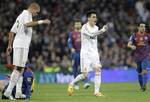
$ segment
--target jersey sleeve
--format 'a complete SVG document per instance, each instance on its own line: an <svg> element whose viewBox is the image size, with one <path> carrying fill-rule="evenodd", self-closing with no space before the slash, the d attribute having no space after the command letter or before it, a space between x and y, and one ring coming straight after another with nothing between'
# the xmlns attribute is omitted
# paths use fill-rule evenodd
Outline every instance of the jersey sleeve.
<svg viewBox="0 0 150 102"><path fill-rule="evenodd" d="M17 33L17 29L18 23L17 25L17 20L16 20L12 27L10 31L14 33Z"/></svg>
<svg viewBox="0 0 150 102"><path fill-rule="evenodd" d="M129 42L130 40L133 44L134 41L134 37L135 39L134 34L132 34L129 39Z"/></svg>
<svg viewBox="0 0 150 102"><path fill-rule="evenodd" d="M88 29L86 25L83 25L82 29L81 27L81 33L88 36L93 37L95 35L92 35L92 34Z"/></svg>
<svg viewBox="0 0 150 102"><path fill-rule="evenodd" d="M150 45L150 34L148 34L148 42Z"/></svg>
<svg viewBox="0 0 150 102"><path fill-rule="evenodd" d="M81 33L91 37L95 37L105 32L103 29L98 30L99 28L97 26L97 29L96 27L97 31L93 33L89 31L89 28L88 30L87 25L84 25L81 30Z"/></svg>
<svg viewBox="0 0 150 102"><path fill-rule="evenodd" d="M69 49L73 48L72 39L72 33L70 31L68 39L68 45Z"/></svg>

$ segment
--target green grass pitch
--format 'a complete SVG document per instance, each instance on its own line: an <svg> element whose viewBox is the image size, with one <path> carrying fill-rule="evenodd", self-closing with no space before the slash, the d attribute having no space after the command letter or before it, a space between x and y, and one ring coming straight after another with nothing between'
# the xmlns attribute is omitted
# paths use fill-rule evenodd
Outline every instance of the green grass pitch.
<svg viewBox="0 0 150 102"><path fill-rule="evenodd" d="M75 90L74 95L72 96L68 96L67 93L67 84L37 84L34 92L30 101L18 100L15 101L18 102L149 102L150 100L150 84L149 82L147 88L149 89L145 92L142 92L139 90L138 83L102 83L101 88L102 93L107 97L97 97L93 96L93 85L92 83L88 90L83 89L83 85L81 83L80 88L80 90ZM11 102L8 100L0 100L0 102Z"/></svg>

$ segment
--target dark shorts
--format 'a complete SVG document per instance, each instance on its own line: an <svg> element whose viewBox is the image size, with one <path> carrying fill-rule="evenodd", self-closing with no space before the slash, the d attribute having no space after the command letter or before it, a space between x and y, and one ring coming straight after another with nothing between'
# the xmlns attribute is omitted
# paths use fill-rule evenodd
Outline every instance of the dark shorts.
<svg viewBox="0 0 150 102"><path fill-rule="evenodd" d="M137 72L140 73L143 71L141 70L147 70L149 67L150 63L148 59L144 59L144 60L137 62Z"/></svg>

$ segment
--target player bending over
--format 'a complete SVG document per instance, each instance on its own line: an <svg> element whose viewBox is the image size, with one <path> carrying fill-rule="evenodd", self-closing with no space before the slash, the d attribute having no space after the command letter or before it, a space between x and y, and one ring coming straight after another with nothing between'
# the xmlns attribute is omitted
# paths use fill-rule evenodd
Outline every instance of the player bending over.
<svg viewBox="0 0 150 102"><path fill-rule="evenodd" d="M50 22L50 21L46 19L47 20L42 20L34 21L33 22L32 17L37 15L40 11L40 6L36 3L31 3L28 8L21 13L17 18L9 34L9 39L7 51L7 55L9 55L11 53L12 49L12 41L13 43L13 65L15 65L15 68L12 73L10 77L10 81L8 86L5 92L4 91L4 95L10 99L10 100L14 100L14 99L11 94L12 94L12 89L13 91L14 86L19 86L19 89L17 89L15 97L16 98L22 97L22 95L20 87L21 87L23 78L22 77L23 70L27 61L28 57L29 48L31 40L32 34L32 27L35 26L43 24L49 24ZM15 38L14 38L14 34L16 34ZM14 39L14 41L12 40Z"/></svg>

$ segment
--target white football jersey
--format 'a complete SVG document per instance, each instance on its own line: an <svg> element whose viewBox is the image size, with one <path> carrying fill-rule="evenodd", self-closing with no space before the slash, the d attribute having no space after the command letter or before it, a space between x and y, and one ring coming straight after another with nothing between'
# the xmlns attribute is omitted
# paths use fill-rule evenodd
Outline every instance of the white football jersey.
<svg viewBox="0 0 150 102"><path fill-rule="evenodd" d="M81 57L86 56L94 56L98 57L99 56L98 52L97 43L97 36L92 37L94 36L91 34L97 32L99 28L98 29L98 25L97 27L96 25L92 27L87 23L83 25L81 29Z"/></svg>
<svg viewBox="0 0 150 102"><path fill-rule="evenodd" d="M17 18L12 28L11 27L11 32L12 32L16 33L13 44L13 48L25 48L29 49L30 44L32 35L32 27L26 27L24 24L31 22L32 22L32 15L28 10L24 10Z"/></svg>

